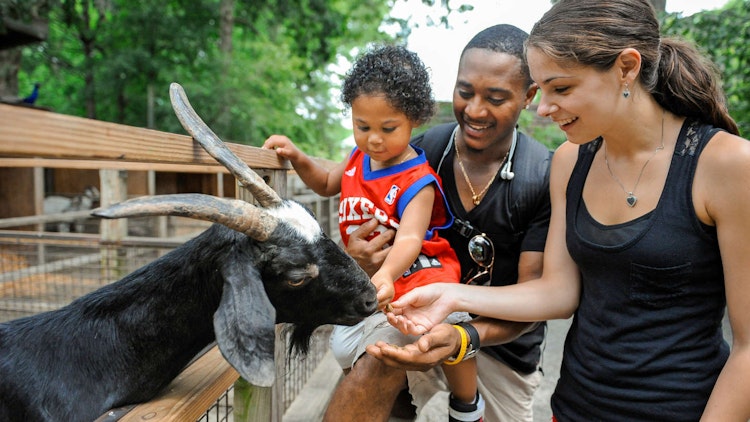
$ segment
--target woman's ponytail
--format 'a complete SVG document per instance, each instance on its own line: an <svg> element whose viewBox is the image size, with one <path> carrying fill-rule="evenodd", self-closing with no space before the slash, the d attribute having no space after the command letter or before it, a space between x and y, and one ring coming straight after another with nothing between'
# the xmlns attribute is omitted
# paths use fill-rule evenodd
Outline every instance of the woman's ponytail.
<svg viewBox="0 0 750 422"><path fill-rule="evenodd" d="M719 73L717 67L697 50L694 46L684 41L673 38L661 38L660 56L657 79L653 94L656 100L664 107L675 114L699 119L716 127L722 128L733 134L738 135L739 131L736 123L728 113L725 95L720 85Z"/></svg>

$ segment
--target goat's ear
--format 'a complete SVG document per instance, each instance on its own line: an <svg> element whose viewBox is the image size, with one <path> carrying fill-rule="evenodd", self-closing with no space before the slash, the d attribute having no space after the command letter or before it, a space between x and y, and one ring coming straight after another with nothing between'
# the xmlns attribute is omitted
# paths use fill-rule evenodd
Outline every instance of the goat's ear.
<svg viewBox="0 0 750 422"><path fill-rule="evenodd" d="M274 349L275 339L275 310L267 296L257 270L251 266L246 257L229 256L222 269L224 284L222 297L220 305L214 316L214 327L218 345L224 357L239 373L244 379L254 385L266 387L271 386L275 379Z"/></svg>

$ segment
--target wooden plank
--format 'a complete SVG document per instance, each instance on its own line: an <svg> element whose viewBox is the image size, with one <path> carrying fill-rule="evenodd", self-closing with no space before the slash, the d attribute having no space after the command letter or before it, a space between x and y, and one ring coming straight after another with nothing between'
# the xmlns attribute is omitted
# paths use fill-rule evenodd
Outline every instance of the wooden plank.
<svg viewBox="0 0 750 422"><path fill-rule="evenodd" d="M73 221L79 218L86 218L91 216L91 210L84 210L80 211L73 211L58 213L36 215L19 217L4 218L0 219L0 228L16 227L33 224L43 224L48 222L67 221Z"/></svg>
<svg viewBox="0 0 750 422"><path fill-rule="evenodd" d="M13 244L26 245L35 245L44 244L52 246L68 245L72 246L98 248L104 245L112 245L151 248L167 248L172 249L181 245L196 236L202 233L203 228L199 228L196 232L170 237L148 237L128 236L113 243L102 242L98 234L69 233L45 232L41 233L28 231L12 230L0 230L0 240L9 239ZM206 223L207 228L211 223Z"/></svg>
<svg viewBox="0 0 750 422"><path fill-rule="evenodd" d="M187 135L180 135L56 113L4 104L0 105L0 156L13 157L32 157L105 160L129 162L154 162L184 164L215 164L215 160ZM227 143L227 146L250 167L270 169L291 169L289 162L281 159L272 151L246 145Z"/></svg>
<svg viewBox="0 0 750 422"><path fill-rule="evenodd" d="M178 421L178 422L198 420L215 401L239 378L238 374L223 357L215 345L189 366L164 389L157 397L150 401L139 405L125 415L120 421L127 422L137 422L148 420Z"/></svg>
<svg viewBox="0 0 750 422"><path fill-rule="evenodd" d="M107 169L141 171L172 172L181 173L206 173L210 174L217 173L230 173L227 169L218 163L210 164L184 164L162 163L133 162L119 161L85 160L52 159L37 158L0 158L0 167L17 168L33 167L54 168L79 169L90 170Z"/></svg>
<svg viewBox="0 0 750 422"><path fill-rule="evenodd" d="M96 248L100 248L100 237L96 234L74 233L40 232L20 230L6 230L0 229L0 245L5 245L9 243L17 245L36 245L59 246L70 246Z"/></svg>

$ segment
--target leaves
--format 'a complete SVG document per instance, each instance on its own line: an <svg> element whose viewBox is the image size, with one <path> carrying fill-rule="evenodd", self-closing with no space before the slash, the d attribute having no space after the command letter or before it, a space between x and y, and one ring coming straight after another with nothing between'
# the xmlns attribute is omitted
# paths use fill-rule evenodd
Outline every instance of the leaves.
<svg viewBox="0 0 750 422"><path fill-rule="evenodd" d="M750 70L750 45L747 41L750 37L750 0L730 0L722 9L697 13L688 17L683 17L677 14L665 15L662 27L665 33L680 36L695 43L719 68L722 74L723 86L727 96L729 111L737 123L743 136L750 134Z"/></svg>
<svg viewBox="0 0 750 422"><path fill-rule="evenodd" d="M340 110L332 92L338 84L335 73L329 70L339 57L348 57L353 48L374 40L390 38L378 30L389 10L389 1L339 0L274 0L267 2L238 0L38 0L49 6L50 33L48 41L24 49L19 82L23 87L40 81L44 89L39 104L61 113L79 115L136 126L150 126L162 130L183 132L172 113L167 90L170 82L178 81L183 84L208 124L226 140L260 145L273 132L287 134L309 152L328 157L338 154L338 141L343 137L339 122ZM231 49L222 52L219 47L220 28L231 34ZM220 16L220 6L230 6L231 16Z"/></svg>

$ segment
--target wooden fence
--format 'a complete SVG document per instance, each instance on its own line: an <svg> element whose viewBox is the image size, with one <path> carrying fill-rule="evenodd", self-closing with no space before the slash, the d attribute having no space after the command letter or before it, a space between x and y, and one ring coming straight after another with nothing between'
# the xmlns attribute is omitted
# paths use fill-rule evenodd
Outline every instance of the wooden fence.
<svg viewBox="0 0 750 422"><path fill-rule="evenodd" d="M50 233L44 231L45 223L62 219L84 218L88 212L42 215L42 203L45 193L45 169L98 172L101 196L100 201L103 206L140 194L173 193L157 182L161 173L210 175L209 182L200 184L209 193L222 196L231 189L239 199L252 200L245 191L227 183L235 179L188 136L168 133L58 114L46 111L0 104L0 202L6 203L5 208L0 207L0 255L4 244L33 253L32 264L3 267L0 261L0 294L19 279L83 265L87 258L53 255L63 248L68 254L73 246L101 251L100 255L89 253L90 261L96 261L102 283L113 281L131 268L112 272L115 264L122 256L110 256L106 245L162 248L174 247L206 226L180 230L180 219L160 217L154 237L128 235L128 219L100 221L96 233ZM238 375L214 347L202 354L153 401L133 408L114 410L99 420L139 420L143 418L181 421L198 419L221 398L234 391L234 404L225 405L236 409L232 420L280 421L327 350L327 332L324 326L312 348L315 352L301 363L291 362L286 358L287 342L277 332L277 380L273 388L257 388L238 381ZM267 183L283 196L287 196L288 163L279 160L273 152L243 145L227 144L233 152L261 175ZM298 197L312 207L325 230L334 238L338 236L335 199L328 200L297 190ZM147 182L136 192L129 191L128 175ZM31 312L53 309L63 304L52 301L43 303ZM249 388L253 404L248 408L243 397L238 409L238 395L245 397Z"/></svg>

